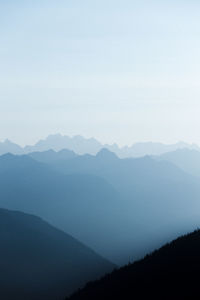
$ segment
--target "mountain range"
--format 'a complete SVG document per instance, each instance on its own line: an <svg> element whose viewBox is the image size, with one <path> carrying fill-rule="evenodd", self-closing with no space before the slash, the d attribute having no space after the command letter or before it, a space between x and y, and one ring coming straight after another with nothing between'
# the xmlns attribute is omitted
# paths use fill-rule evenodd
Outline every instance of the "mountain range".
<svg viewBox="0 0 200 300"><path fill-rule="evenodd" d="M0 283L0 297L5 300L16 299L62 299L82 287L88 281L96 279L113 269L116 265L121 266L129 262L128 266L107 276L99 283L90 284L73 296L82 299L90 299L91 295L107 299L113 299L111 295L115 295L114 299L122 299L125 292L125 299L144 298L148 289L155 299L165 299L161 292L166 288L159 279L169 282L171 291L174 283L170 281L172 269L178 279L179 273L175 269L180 267L181 276L184 271L176 262L179 254L182 265L186 260L187 272L197 272L190 257L193 253L190 244L198 249L199 231L192 234L192 242L188 235L186 242L173 253L174 245L178 245L180 239L139 261L131 264L162 245L185 233L198 228L200 223L200 187L199 183L200 169L200 150L185 148L157 155L146 155L142 157L121 158L114 152L105 147L94 153L79 154L71 149L48 149L44 152L46 140L41 143L34 152L20 148L7 140L5 143L19 154L6 153L0 156L0 239L1 245L0 254L0 264L4 275ZM143 289L141 282L145 282L144 295L139 296L139 290ZM158 281L159 298L155 291L155 281ZM113 284L117 286L116 292L112 289ZM107 294L101 291L102 286ZM148 285L148 277L152 279ZM156 252L161 254L158 259ZM173 299L166 293L168 299ZM166 262L171 270L167 269ZM179 299L177 293L175 299Z"/></svg>
<svg viewBox="0 0 200 300"><path fill-rule="evenodd" d="M197 145L193 144L189 144L182 142L177 143L169 145L160 143L146 142L140 143L136 143L131 146L120 147L116 144L109 145L100 143L99 141L94 138L85 138L79 135L72 137L66 136L59 134L50 135L45 139L38 141L35 145L22 147L8 140L0 143L0 155L8 153L17 154L26 154L32 152L41 152L49 150L59 151L65 149L71 150L80 155L88 153L89 154L96 155L102 148L106 148L112 152L116 153L120 158L135 157L141 157L147 155L160 155L169 152L175 151L178 149L191 149L195 150L200 151L200 149Z"/></svg>
<svg viewBox="0 0 200 300"><path fill-rule="evenodd" d="M89 280L93 280L112 270L115 266L75 239L69 235L59 230L35 216L14 211L0 209L0 264L1 268L0 291L0 298L3 300L17 299L26 300L64 299L64 297L82 286Z"/></svg>

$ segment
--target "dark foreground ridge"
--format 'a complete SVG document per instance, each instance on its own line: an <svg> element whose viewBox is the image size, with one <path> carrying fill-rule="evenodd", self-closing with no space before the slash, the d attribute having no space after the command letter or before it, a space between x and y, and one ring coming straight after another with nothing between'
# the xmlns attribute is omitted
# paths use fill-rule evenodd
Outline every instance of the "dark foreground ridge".
<svg viewBox="0 0 200 300"><path fill-rule="evenodd" d="M39 218L28 214L0 209L0 300L9 300L13 299L26 300L64 299L66 295L70 294L81 286L84 286L88 280L94 280L106 273L112 271L113 265L69 235L53 227Z"/></svg>
<svg viewBox="0 0 200 300"><path fill-rule="evenodd" d="M176 240L147 256L144 259L115 271L98 281L89 283L83 290L80 290L69 299L72 300L103 300L120 299L124 300L129 299L160 299L158 300L165 299L200 299L200 291L199 287L200 279L200 230L197 231L179 238Z"/></svg>

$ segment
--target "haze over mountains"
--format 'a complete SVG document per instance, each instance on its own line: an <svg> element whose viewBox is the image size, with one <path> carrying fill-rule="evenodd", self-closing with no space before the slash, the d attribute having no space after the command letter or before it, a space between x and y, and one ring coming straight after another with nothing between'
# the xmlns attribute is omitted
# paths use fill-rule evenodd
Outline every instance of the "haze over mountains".
<svg viewBox="0 0 200 300"><path fill-rule="evenodd" d="M121 266L141 258L148 253L186 232L192 231L200 226L200 187L199 183L200 169L200 151L181 144L168 147L162 146L158 152L163 154L137 157L120 158L116 153L101 145L100 150L91 150L95 153L77 154L86 151L88 145L88 141L78 136L80 143L72 145L66 148L68 138L60 136L54 136L40 142L35 146L22 148L7 141L3 144L2 151L6 151L7 147L18 154L7 153L0 156L0 208L18 211L18 213L9 212L4 210L0 211L0 230L5 248L18 249L14 244L6 244L6 241L17 243L13 236L17 237L17 233L13 231L14 225L8 227L4 233L4 216L16 215L16 221L21 227L21 212L38 216L45 221L33 217L25 217L31 222L30 218L36 219L43 223L48 222L49 229L45 237L48 246L52 226L54 225L55 239L59 237L62 231L63 239L67 239L70 245L72 238L81 253L88 249L88 258L82 260L87 262L85 267L79 259L76 266L71 248L59 247L65 249L66 258L73 264L71 272L67 264L60 276L64 279L65 283L59 285L52 275L55 286L51 285L51 281L44 281L42 277L37 277L42 286L39 290L34 286L31 295L34 297L47 292L47 286L52 286L53 291L51 295L59 295L66 296L80 287L89 280L95 279L109 271L115 265ZM45 251L51 253L41 242L40 230L35 232L35 228L23 223L24 228L21 228L20 252L25 258L24 263L26 268L26 250L27 260L32 260L39 265L30 248L26 248L26 241L38 246L38 259L42 259ZM2 286L7 291L6 280L13 286L8 295L13 291L20 294L23 289L19 288L24 281L17 281L18 286L14 285L13 275L9 272ZM99 268L90 269L90 260L94 258L93 254L102 261L103 269ZM24 259L12 253L13 257L17 258L18 264L11 266L8 260L4 270L18 270L20 262ZM58 139L64 142L53 151L53 141ZM28 291L24 288L19 300L26 300ZM52 274L60 273L53 264L47 263L52 269ZM28 289L32 289L31 281L24 280ZM49 269L41 265L41 275ZM145 151L155 152L156 151L147 147ZM58 251L56 247L52 250L57 255ZM87 276L79 277L84 271ZM55 264L61 269L61 263ZM17 274L22 279L24 274ZM57 257L50 256L51 261ZM32 148L38 151L30 152ZM166 153L170 149L177 149ZM65 261L65 257L59 257Z"/></svg>
<svg viewBox="0 0 200 300"><path fill-rule="evenodd" d="M200 178L200 142L198 129L200 125L200 67L200 38L200 1L159 1L107 0L95 1L7 0L0 2L0 213L0 300L65 300L126 300L200 300L200 230Z"/></svg>
<svg viewBox="0 0 200 300"><path fill-rule="evenodd" d="M88 153L94 155L98 153L102 148L106 148L111 151L117 154L120 158L131 157L141 157L147 155L159 155L179 149L187 148L188 149L192 149L200 151L200 149L197 145L193 144L189 144L182 142L175 144L167 145L160 143L145 142L143 143L136 143L129 147L129 146L120 147L116 144L110 145L106 144L102 144L94 138L87 139L79 135L73 137L65 136L58 134L53 135L49 135L46 139L38 141L35 145L22 147L8 140L0 143L0 155L5 154L9 152L13 154L23 154L40 151L40 152L50 150L59 151L65 149L71 150L80 155Z"/></svg>

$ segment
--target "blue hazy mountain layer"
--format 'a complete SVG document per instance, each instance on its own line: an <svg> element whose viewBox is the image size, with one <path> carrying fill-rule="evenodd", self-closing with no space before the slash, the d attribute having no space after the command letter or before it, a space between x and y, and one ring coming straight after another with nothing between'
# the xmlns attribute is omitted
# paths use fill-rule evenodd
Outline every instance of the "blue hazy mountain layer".
<svg viewBox="0 0 200 300"><path fill-rule="evenodd" d="M1 207L20 210L38 215L59 228L69 233L108 259L118 264L122 264L130 260L134 260L180 234L198 227L200 222L199 204L200 189L198 180L169 162L163 161L156 161L149 157L134 159L120 159L110 151L104 149L95 156L89 155L77 156L69 159L68 154L60 159L54 159L47 163L44 153L38 156L39 162L28 156L3 155L0 159L0 174L1 178L0 187L1 194L0 201ZM36 158L36 154L31 154L31 156ZM42 155L44 160L42 164Z"/></svg>

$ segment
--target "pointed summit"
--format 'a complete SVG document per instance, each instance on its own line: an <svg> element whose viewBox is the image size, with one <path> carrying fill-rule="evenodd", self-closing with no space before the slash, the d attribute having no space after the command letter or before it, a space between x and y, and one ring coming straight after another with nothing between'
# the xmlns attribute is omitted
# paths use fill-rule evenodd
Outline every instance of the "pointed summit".
<svg viewBox="0 0 200 300"><path fill-rule="evenodd" d="M112 159L116 159L118 158L116 154L115 153L110 151L106 148L102 148L97 154L96 157L99 158L103 159L107 159L111 160Z"/></svg>

